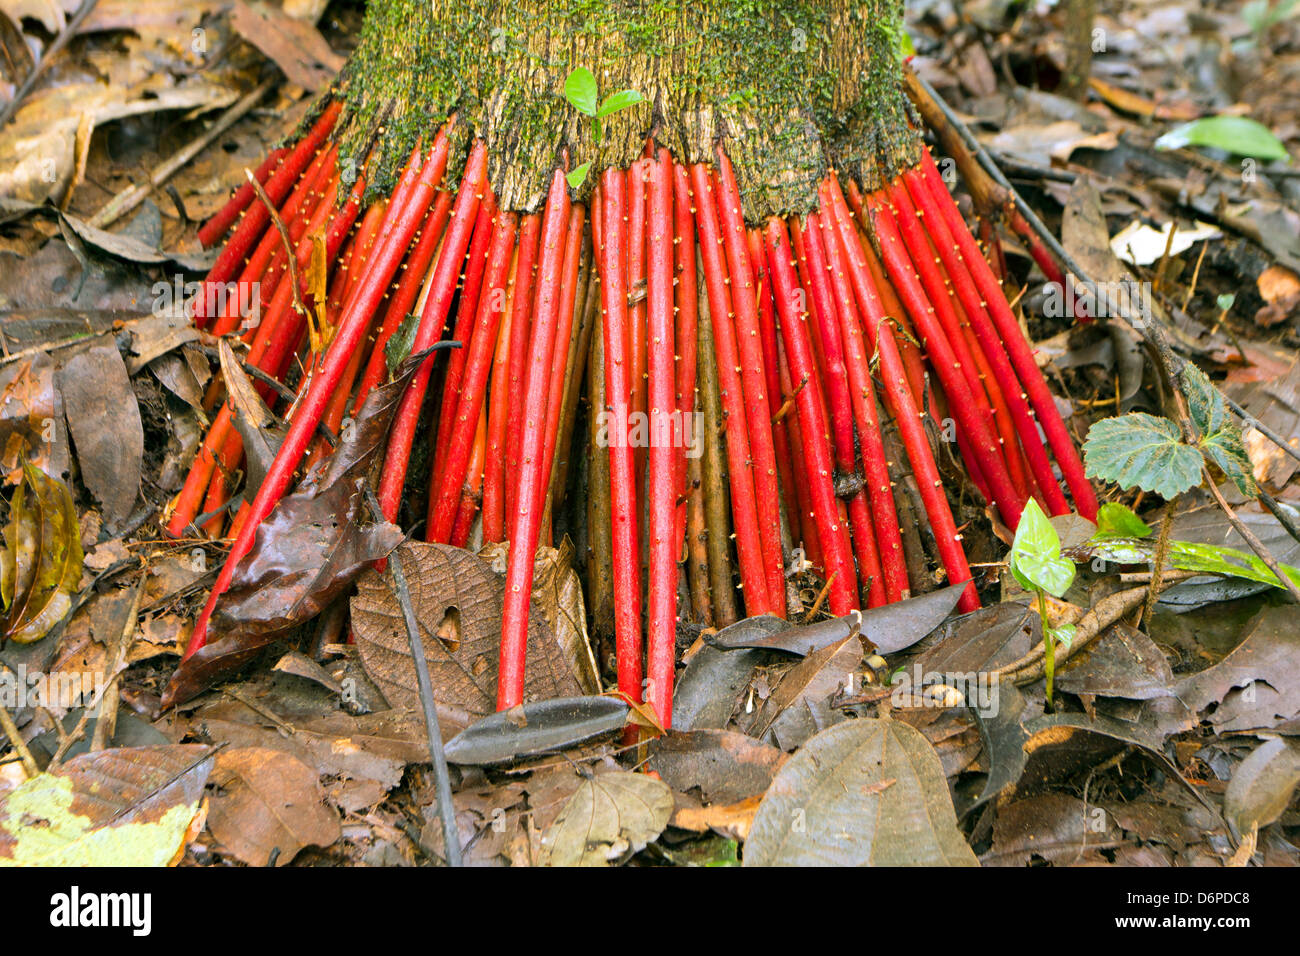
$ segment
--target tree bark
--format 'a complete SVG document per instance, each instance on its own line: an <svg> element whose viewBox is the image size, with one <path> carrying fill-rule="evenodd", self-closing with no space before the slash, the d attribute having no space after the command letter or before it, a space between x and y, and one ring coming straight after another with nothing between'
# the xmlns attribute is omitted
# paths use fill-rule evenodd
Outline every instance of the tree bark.
<svg viewBox="0 0 1300 956"><path fill-rule="evenodd" d="M474 136L488 142L490 180L501 207L529 213L541 205L549 175L558 165L592 163L592 172L575 198L582 199L604 167L624 167L641 155L649 135L684 162L710 162L715 144L722 141L736 169L747 220L755 223L772 214L806 213L816 205L816 186L833 165L869 185L912 165L919 153L898 66L902 0L610 0L601 3L550 0L372 0L358 50L341 76L340 91L347 106L339 127L340 157L361 166L369 155L372 195L387 194L406 155L453 113L462 145ZM602 120L603 134L597 141L591 120L564 99L565 80L575 67L590 68L597 78L599 100L627 88L643 94L643 102ZM461 172L453 165L446 176L453 182Z"/></svg>

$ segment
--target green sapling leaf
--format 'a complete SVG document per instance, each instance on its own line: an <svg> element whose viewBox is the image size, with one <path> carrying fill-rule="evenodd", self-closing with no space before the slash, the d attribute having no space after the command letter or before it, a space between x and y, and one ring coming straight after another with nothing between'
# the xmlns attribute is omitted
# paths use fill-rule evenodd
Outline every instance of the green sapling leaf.
<svg viewBox="0 0 1300 956"><path fill-rule="evenodd" d="M1072 561L1061 556L1059 536L1047 517L1035 500L1030 499L1023 512L1012 545L1010 568L1017 581L1028 590L1042 590L1058 598L1063 596L1073 581L1075 574L1075 567Z"/></svg>
<svg viewBox="0 0 1300 956"><path fill-rule="evenodd" d="M597 117L597 104L598 92L596 79L590 70L584 67L578 67L571 71L566 79L564 90L566 98L571 105L586 115L593 117Z"/></svg>

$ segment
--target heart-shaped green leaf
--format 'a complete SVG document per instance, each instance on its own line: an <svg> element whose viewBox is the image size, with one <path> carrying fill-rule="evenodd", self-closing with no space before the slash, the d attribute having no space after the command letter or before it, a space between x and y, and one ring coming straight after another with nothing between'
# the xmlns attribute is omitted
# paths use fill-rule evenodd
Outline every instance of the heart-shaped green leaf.
<svg viewBox="0 0 1300 956"><path fill-rule="evenodd" d="M1024 509L1013 541L1010 559L1010 567L1018 582L1028 590L1043 590L1059 598L1067 591L1075 576L1074 562L1061 556L1059 536L1040 506L1031 498Z"/></svg>
<svg viewBox="0 0 1300 956"><path fill-rule="evenodd" d="M578 67L571 71L566 79L564 88L565 96L569 103L585 115L595 117L597 113L597 103L598 93L596 79L590 70L584 67Z"/></svg>

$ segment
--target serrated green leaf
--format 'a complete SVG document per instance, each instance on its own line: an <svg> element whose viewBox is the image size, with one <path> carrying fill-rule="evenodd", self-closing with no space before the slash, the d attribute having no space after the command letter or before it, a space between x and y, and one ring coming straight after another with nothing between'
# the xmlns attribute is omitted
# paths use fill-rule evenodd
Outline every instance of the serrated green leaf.
<svg viewBox="0 0 1300 956"><path fill-rule="evenodd" d="M1216 466L1220 468L1242 494L1251 498L1258 497L1258 488L1253 475L1253 467L1243 445L1239 431L1231 427L1203 441L1200 449Z"/></svg>
<svg viewBox="0 0 1300 956"><path fill-rule="evenodd" d="M625 89L608 95L601 104L596 114L598 118L604 118L642 102L645 98L639 91L631 89Z"/></svg>
<svg viewBox="0 0 1300 956"><path fill-rule="evenodd" d="M1178 426L1168 419L1141 413L1131 413L1120 417L1104 419L1092 425L1083 448L1088 476L1115 482L1125 489L1139 487L1169 500L1198 484L1201 476L1201 457L1198 451L1182 442Z"/></svg>
<svg viewBox="0 0 1300 956"><path fill-rule="evenodd" d="M1220 395L1203 371L1191 363L1186 363L1180 374L1182 389L1188 403L1189 415L1200 436L1205 436L1221 431L1228 416L1227 409Z"/></svg>
<svg viewBox="0 0 1300 956"><path fill-rule="evenodd" d="M597 113L597 102L598 92L596 79L590 70L584 67L578 67L571 71L566 79L564 88L565 96L569 103L585 115L595 117Z"/></svg>
<svg viewBox="0 0 1300 956"><path fill-rule="evenodd" d="M1240 431L1233 421L1222 395L1203 372L1195 365L1186 363L1180 375L1183 392L1188 401L1189 415L1200 437L1199 446L1206 458L1219 467L1244 496L1255 497L1258 493L1252 471L1252 466L1243 444Z"/></svg>
<svg viewBox="0 0 1300 956"><path fill-rule="evenodd" d="M566 180L571 189L580 189L586 180L591 166L591 161L580 165L566 174Z"/></svg>
<svg viewBox="0 0 1300 956"><path fill-rule="evenodd" d="M1175 128L1157 139L1155 145L1157 149L1176 149L1188 146L1199 146L1217 148L1238 155L1267 160L1289 160L1289 155L1284 145L1267 127L1247 117L1233 116L1213 116L1199 119Z"/></svg>
<svg viewBox="0 0 1300 956"><path fill-rule="evenodd" d="M1050 521L1035 500L1031 498L1024 508L1012 545L1010 567L1017 580L1028 590L1043 590L1059 598L1067 591L1075 576L1074 562L1061 556L1059 536Z"/></svg>
<svg viewBox="0 0 1300 956"><path fill-rule="evenodd" d="M1130 509L1124 505L1117 502L1106 502L1101 505L1098 513L1096 538L1115 537L1144 538L1150 535L1154 530Z"/></svg>

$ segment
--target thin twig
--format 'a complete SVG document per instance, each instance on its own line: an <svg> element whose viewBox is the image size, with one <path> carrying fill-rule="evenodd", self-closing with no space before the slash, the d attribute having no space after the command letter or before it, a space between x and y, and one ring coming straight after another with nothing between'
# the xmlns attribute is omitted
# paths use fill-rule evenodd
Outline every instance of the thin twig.
<svg viewBox="0 0 1300 956"><path fill-rule="evenodd" d="M259 181L251 170L245 169L245 174L256 195L266 208L269 214L271 222L280 234L286 252L288 275L291 285L295 309L310 321L312 320L311 312L307 309L301 295L300 282L297 267L297 257L295 248L287 227Z"/></svg>
<svg viewBox="0 0 1300 956"><path fill-rule="evenodd" d="M107 685L100 701L95 729L92 737L91 750L98 751L106 748L114 735L120 695L116 686L125 667L132 636L135 629L144 590L144 580L143 575L135 586L127 616L115 643L110 649L111 668Z"/></svg>
<svg viewBox="0 0 1300 956"><path fill-rule="evenodd" d="M14 96L4 108L0 110L0 128L3 128L16 113L20 106L50 62L56 56L78 31L81 25L97 4L98 0L84 0L80 8L43 54Z"/></svg>
<svg viewBox="0 0 1300 956"><path fill-rule="evenodd" d="M223 114L210 129L175 153L155 168L145 183L129 187L116 195L88 222L91 226L103 229L140 205L153 191L161 186L247 113L279 82L274 79L267 79L235 103Z"/></svg>
<svg viewBox="0 0 1300 956"><path fill-rule="evenodd" d="M19 756L28 780L41 772L31 752L22 738L12 716L6 707L0 704L0 730L4 731L15 751Z"/></svg>
<svg viewBox="0 0 1300 956"><path fill-rule="evenodd" d="M1268 549L1240 518L1218 488L1208 470L1208 466L1203 463L1202 468L1205 483L1234 530L1240 535L1296 601L1300 603L1300 588L1290 576L1284 573L1276 560Z"/></svg>
<svg viewBox="0 0 1300 956"><path fill-rule="evenodd" d="M396 549L386 558L394 580L394 591L403 615L425 720L436 785L439 813L442 824L447 863L452 867L464 866L456 823L448 768L445 756L435 701L422 641L400 555ZM372 489L367 484L365 491L368 506L375 521L384 521L383 512Z"/></svg>

